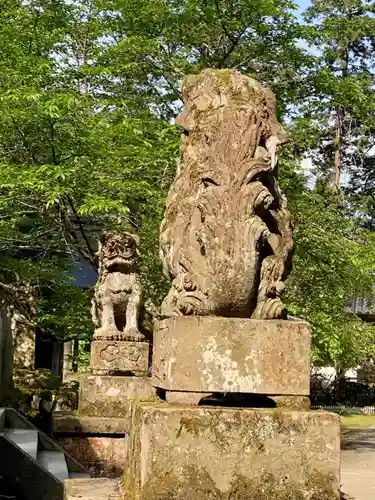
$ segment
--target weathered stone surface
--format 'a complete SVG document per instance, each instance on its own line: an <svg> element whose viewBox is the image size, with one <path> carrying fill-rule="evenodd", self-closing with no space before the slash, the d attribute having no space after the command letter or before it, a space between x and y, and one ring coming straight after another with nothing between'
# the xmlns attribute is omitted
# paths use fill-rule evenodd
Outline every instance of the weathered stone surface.
<svg viewBox="0 0 375 500"><path fill-rule="evenodd" d="M53 430L54 434L111 434L111 435L116 434L122 435L129 432L129 425L127 420L122 417L95 417L73 413L68 413L62 412L53 414Z"/></svg>
<svg viewBox="0 0 375 500"><path fill-rule="evenodd" d="M166 402L170 403L179 404L189 404L198 405L207 395L207 393L196 392L166 391L165 398Z"/></svg>
<svg viewBox="0 0 375 500"><path fill-rule="evenodd" d="M311 406L310 398L305 396L272 396L271 400L272 399L275 403L278 408L300 409L301 410L309 410Z"/></svg>
<svg viewBox="0 0 375 500"><path fill-rule="evenodd" d="M86 436L82 435L68 436L62 436L56 435L57 442L61 447L79 463L87 469L93 477L106 477L113 478L122 476L124 471L124 466L126 455L126 441L128 438L124 436L111 437L103 435L101 436Z"/></svg>
<svg viewBox="0 0 375 500"><path fill-rule="evenodd" d="M118 480L104 479L74 479L70 480L65 480L64 483L65 489L64 500L122 500L123 496L121 482Z"/></svg>
<svg viewBox="0 0 375 500"><path fill-rule="evenodd" d="M156 399L156 392L152 385L150 377L133 377L111 376L102 376L88 375L81 378L79 404L79 410L81 414L93 416L98 416L117 417L115 416L129 417L134 399L139 401Z"/></svg>
<svg viewBox="0 0 375 500"><path fill-rule="evenodd" d="M125 467L125 498L132 500L225 500L229 498L239 500L335 500L339 498L339 485L340 425L338 416L331 413L294 411L274 409L266 410L160 405L150 403L139 405L134 415L133 424Z"/></svg>
<svg viewBox="0 0 375 500"><path fill-rule="evenodd" d="M163 316L204 315L270 319L287 317L280 297L285 279L291 268L292 238L292 225L286 199L276 182L277 159L276 150L278 144L285 142L286 136L276 117L276 104L274 94L252 79L230 70L206 70L198 75L190 75L185 78L182 87L184 111L176 121L187 131L182 140L180 162L176 177L170 189L163 221L161 225L160 251L165 273L172 280L172 288L162 304L161 312Z"/></svg>
<svg viewBox="0 0 375 500"><path fill-rule="evenodd" d="M97 328L94 334L94 340L118 340L141 341L146 337L139 330L139 315L143 302L141 285L137 271L137 261L139 256L138 245L138 237L129 233L105 233L101 241L98 252L96 256L98 261L99 276L92 305L92 317Z"/></svg>
<svg viewBox="0 0 375 500"><path fill-rule="evenodd" d="M310 354L310 334L309 325L303 321L271 320L253 320L238 318L206 317L175 317L156 322L154 330L153 385L172 391L254 393L277 395L309 395Z"/></svg>
<svg viewBox="0 0 375 500"><path fill-rule="evenodd" d="M93 374L104 375L118 375L126 373L131 373L138 376L147 376L149 365L149 344L145 342L111 341L107 340L94 340L91 344L91 369Z"/></svg>
<svg viewBox="0 0 375 500"><path fill-rule="evenodd" d="M79 372L71 372L63 374L64 376L63 382L66 383L79 382L83 375L84 377L85 375L85 373Z"/></svg>

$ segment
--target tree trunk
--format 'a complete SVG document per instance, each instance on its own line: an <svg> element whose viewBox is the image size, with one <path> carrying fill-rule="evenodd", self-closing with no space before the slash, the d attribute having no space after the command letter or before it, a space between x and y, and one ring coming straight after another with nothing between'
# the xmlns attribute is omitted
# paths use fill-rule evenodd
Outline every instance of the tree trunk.
<svg viewBox="0 0 375 500"><path fill-rule="evenodd" d="M346 369L339 365L337 365L336 368L335 390L335 403L340 403L342 398L343 392L343 390L345 386L345 375Z"/></svg>
<svg viewBox="0 0 375 500"><path fill-rule="evenodd" d="M20 301L22 301L23 311L20 311L13 307L11 319L11 323L13 342L13 361L15 369L23 369L21 368L34 369L35 363L36 329L28 323L31 321L36 324L36 291L34 287L28 283L19 284Z"/></svg>
<svg viewBox="0 0 375 500"><path fill-rule="evenodd" d="M13 388L13 360L12 337L12 333L9 315L8 315L6 307L0 310L0 401L2 397L7 395L4 393Z"/></svg>
<svg viewBox="0 0 375 500"><path fill-rule="evenodd" d="M68 341L64 343L63 358L63 381L64 383L67 379L68 381L69 376L73 371L73 341Z"/></svg>
<svg viewBox="0 0 375 500"><path fill-rule="evenodd" d="M340 185L342 168L342 160L341 156L342 152L342 148L344 129L344 125L345 111L342 106L336 106L336 126L335 149L334 172L334 187L338 190L340 189ZM350 43L346 45L341 61L341 78L344 79L349 76L349 55Z"/></svg>
<svg viewBox="0 0 375 500"><path fill-rule="evenodd" d="M344 111L342 107L336 107L336 126L335 149L334 172L334 186L336 189L340 189L341 173L342 168L341 157L342 141L343 131Z"/></svg>

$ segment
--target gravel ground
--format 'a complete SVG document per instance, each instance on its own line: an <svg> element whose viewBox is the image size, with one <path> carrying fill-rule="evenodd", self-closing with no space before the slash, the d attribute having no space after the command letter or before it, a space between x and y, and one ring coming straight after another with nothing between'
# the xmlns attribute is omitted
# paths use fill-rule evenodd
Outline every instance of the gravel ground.
<svg viewBox="0 0 375 500"><path fill-rule="evenodd" d="M341 447L341 475L342 491L345 493L344 500L349 500L353 498L357 500L375 500L375 427L370 428L348 429L342 430Z"/></svg>

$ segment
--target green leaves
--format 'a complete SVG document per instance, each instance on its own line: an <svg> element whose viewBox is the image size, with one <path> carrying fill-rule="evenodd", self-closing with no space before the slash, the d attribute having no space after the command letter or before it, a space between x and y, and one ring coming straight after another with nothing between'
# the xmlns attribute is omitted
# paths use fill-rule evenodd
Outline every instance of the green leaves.
<svg viewBox="0 0 375 500"><path fill-rule="evenodd" d="M312 191L306 187L303 178L288 161L281 165L282 178L281 182L287 194L296 225L294 234L295 248L292 273L287 282L286 301L290 314L306 318L313 326L313 360L316 365L352 367L374 352L375 347L373 326L361 320L351 312L352 304L357 297L366 297L370 306L374 297L375 255L373 251L375 240L375 234L363 229L358 219L354 218L345 210L339 197L328 189Z"/></svg>
<svg viewBox="0 0 375 500"><path fill-rule="evenodd" d="M0 87L0 247L6 258L1 260L0 283L17 286L26 281L36 289L38 300L38 321L41 326L61 335L89 337L92 329L88 293L79 291L70 279L66 279L67 264L78 257L92 259L99 232L112 227L140 231L145 217L149 233L151 220L155 238L166 191L173 174L179 138L173 126L158 119L150 110L149 90L141 87L149 79L143 75L145 52L157 54L161 44L160 40L153 41L144 35L122 38L113 27L114 18L98 1L68 2L55 0L32 0L28 2L5 2L0 11L1 36ZM17 296L2 293L0 284L0 297L11 303ZM147 262L150 267L154 266L159 270L156 255Z"/></svg>

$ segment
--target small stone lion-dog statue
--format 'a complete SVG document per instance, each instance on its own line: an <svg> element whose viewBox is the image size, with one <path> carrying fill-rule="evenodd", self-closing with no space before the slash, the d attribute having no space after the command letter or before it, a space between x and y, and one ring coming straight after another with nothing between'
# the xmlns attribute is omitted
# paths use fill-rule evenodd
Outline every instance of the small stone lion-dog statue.
<svg viewBox="0 0 375 500"><path fill-rule="evenodd" d="M145 340L145 336L139 331L139 317L143 302L142 288L137 271L137 265L140 254L138 249L139 241L138 237L130 233L123 233L109 232L104 234L101 239L96 257L98 262L98 279L92 304L92 315L93 321L97 328L94 334L94 340L120 340L141 342Z"/></svg>

